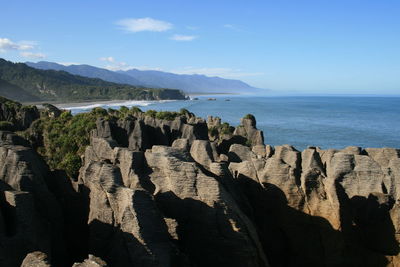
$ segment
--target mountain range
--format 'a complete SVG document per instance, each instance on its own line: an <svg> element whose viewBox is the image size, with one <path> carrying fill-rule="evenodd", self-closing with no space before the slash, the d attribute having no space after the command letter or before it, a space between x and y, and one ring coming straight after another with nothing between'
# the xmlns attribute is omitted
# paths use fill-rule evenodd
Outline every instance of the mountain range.
<svg viewBox="0 0 400 267"><path fill-rule="evenodd" d="M138 85L143 86L157 88L172 88L181 90L187 93L257 93L264 90L253 87L239 80L230 79L226 79L218 77L210 77L203 75L194 74L190 75L186 74L178 74L152 70L144 70L132 69L124 71L113 71L88 65L71 65L67 66L53 62L41 61L36 63L30 62L26 62L27 65L34 68L45 70L60 70L68 72L75 75L79 75L94 78L99 78L111 82L121 83L138 86Z"/></svg>
<svg viewBox="0 0 400 267"><path fill-rule="evenodd" d="M91 78L78 75L74 75L66 71L54 70L43 70L30 67L23 63L14 63L0 58L0 96L6 97L23 102L38 101L82 101L105 100L124 99L147 100L174 99L185 99L185 95L181 91L174 89L151 88L128 84L127 81L118 83L107 81L97 78Z"/></svg>

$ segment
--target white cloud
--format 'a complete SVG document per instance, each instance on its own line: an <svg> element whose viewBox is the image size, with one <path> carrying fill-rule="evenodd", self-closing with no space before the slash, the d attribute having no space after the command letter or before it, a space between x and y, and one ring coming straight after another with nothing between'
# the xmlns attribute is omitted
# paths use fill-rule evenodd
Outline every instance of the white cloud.
<svg viewBox="0 0 400 267"><path fill-rule="evenodd" d="M102 61L112 62L110 63L115 62L115 59L113 57L109 56L110 57L104 57L98 58Z"/></svg>
<svg viewBox="0 0 400 267"><path fill-rule="evenodd" d="M16 43L7 38L0 38L0 51L4 51L15 50L29 50L34 48L33 42L26 42L28 41Z"/></svg>
<svg viewBox="0 0 400 267"><path fill-rule="evenodd" d="M163 71L163 69L159 67L142 66L141 66L133 66L132 68L140 70L150 70L159 71Z"/></svg>
<svg viewBox="0 0 400 267"><path fill-rule="evenodd" d="M42 59L46 57L46 55L42 53L25 52L24 52L20 52L20 55L23 57L37 59Z"/></svg>
<svg viewBox="0 0 400 267"><path fill-rule="evenodd" d="M72 62L55 62L58 64L66 66L75 65L79 65L82 63Z"/></svg>
<svg viewBox="0 0 400 267"><path fill-rule="evenodd" d="M136 18L138 19L131 18L119 20L116 24L120 26L123 29L130 32L137 32L146 31L161 32L169 30L174 26L171 23L146 17L147 18Z"/></svg>
<svg viewBox="0 0 400 267"><path fill-rule="evenodd" d="M199 37L191 35L182 35L176 34L170 37L171 40L180 41L191 41Z"/></svg>
<svg viewBox="0 0 400 267"><path fill-rule="evenodd" d="M121 70L128 70L132 68L132 67L127 64L128 63L122 62L115 62L114 64L105 66L106 69L114 71Z"/></svg>
<svg viewBox="0 0 400 267"><path fill-rule="evenodd" d="M142 66L133 66L128 64L124 62L117 62L114 64L105 66L104 68L105 68L112 71L116 71L120 70L124 71L133 69L142 70L151 70L162 71L162 69L158 67Z"/></svg>
<svg viewBox="0 0 400 267"><path fill-rule="evenodd" d="M217 76L227 78L236 78L253 76L257 76L264 75L264 73L258 72L243 72L243 71L239 69L223 68L202 68L186 67L182 69L171 70L171 72L178 74L200 74L210 76Z"/></svg>
<svg viewBox="0 0 400 267"><path fill-rule="evenodd" d="M229 29L236 31L241 31L241 29L236 26L232 24L224 24L223 27Z"/></svg>

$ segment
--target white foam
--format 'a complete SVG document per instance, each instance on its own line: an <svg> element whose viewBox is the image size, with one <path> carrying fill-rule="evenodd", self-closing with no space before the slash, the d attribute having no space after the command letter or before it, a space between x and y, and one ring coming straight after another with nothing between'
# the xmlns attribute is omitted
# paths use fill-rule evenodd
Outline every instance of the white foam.
<svg viewBox="0 0 400 267"><path fill-rule="evenodd" d="M129 101L118 102L98 103L79 106L63 106L62 109L71 110L71 111L80 110L90 110L94 108L100 107L105 108L117 108L121 106L131 107L134 106L147 106L155 104L175 101L177 100L164 100L156 101L136 100L127 100Z"/></svg>

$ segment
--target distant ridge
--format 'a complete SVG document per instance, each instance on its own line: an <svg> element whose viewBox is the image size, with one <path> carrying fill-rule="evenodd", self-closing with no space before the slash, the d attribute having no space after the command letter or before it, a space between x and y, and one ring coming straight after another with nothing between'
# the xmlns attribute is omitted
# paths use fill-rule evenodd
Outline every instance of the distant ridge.
<svg viewBox="0 0 400 267"><path fill-rule="evenodd" d="M117 71L120 73L124 73L140 81L145 84L151 84L159 87L174 88L182 90L188 93L251 93L259 90L239 80L227 79L216 77L209 77L204 75L194 74L190 75L186 74L177 74L159 71L149 70L144 71L135 69L124 71Z"/></svg>
<svg viewBox="0 0 400 267"><path fill-rule="evenodd" d="M139 86L144 84L132 77L124 74L122 74L105 69L83 64L84 65L70 65L66 66L61 64L45 61L41 61L36 63L30 62L26 62L25 64L36 69L49 70L65 71L71 74L83 76L91 78L98 78L110 82Z"/></svg>
<svg viewBox="0 0 400 267"><path fill-rule="evenodd" d="M30 62L26 62L27 65L38 69L49 70L60 70L68 72L72 74L95 78L99 78L106 81L158 88L172 88L181 90L187 93L257 93L264 90L253 87L239 80L230 79L226 79L218 77L209 77L204 75L192 74L194 75L178 74L152 70L141 70L133 69L125 71L112 71L88 65L71 65L67 66L51 62L41 61L36 63Z"/></svg>
<svg viewBox="0 0 400 267"><path fill-rule="evenodd" d="M11 99L25 102L30 101L81 101L134 99L135 100L147 100L186 99L185 95L180 91L175 89L153 88L149 88L121 83L108 82L98 78L90 78L79 75L74 75L68 72L60 70L43 70L30 67L23 63L14 63L0 58L0 95Z"/></svg>

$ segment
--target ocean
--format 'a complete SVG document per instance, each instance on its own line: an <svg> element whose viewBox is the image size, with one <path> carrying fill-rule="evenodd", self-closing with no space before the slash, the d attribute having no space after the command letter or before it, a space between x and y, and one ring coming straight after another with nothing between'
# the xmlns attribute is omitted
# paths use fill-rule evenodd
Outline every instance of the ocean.
<svg viewBox="0 0 400 267"><path fill-rule="evenodd" d="M356 96L352 97L346 96L283 96L263 97L232 95L216 95L214 96L197 96L198 100L178 101L123 101L108 103L101 103L76 106L65 104L63 108L70 109L73 114L90 110L94 107L117 108L122 105L129 106L138 106L144 111L151 109L158 110L178 111L184 107L198 116L205 118L209 115L218 116L225 122L237 127L240 122L240 118L249 113L253 114L257 120L257 128L263 130L266 144L275 145L289 144L295 146L299 151L311 146L318 146L324 149L333 148L340 149L348 146L373 147L389 147L400 148L400 97L362 97ZM216 98L216 101L208 101L210 97Z"/></svg>

